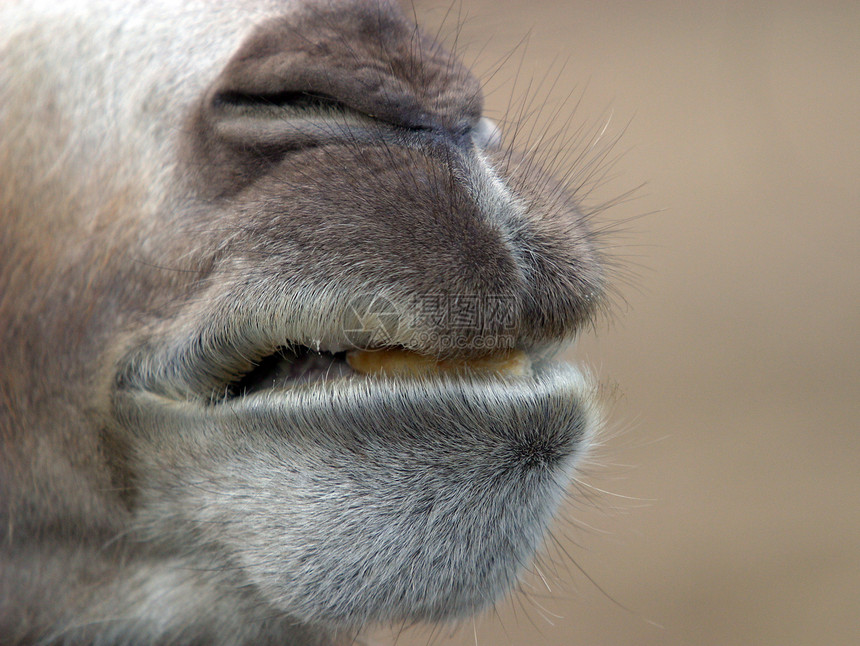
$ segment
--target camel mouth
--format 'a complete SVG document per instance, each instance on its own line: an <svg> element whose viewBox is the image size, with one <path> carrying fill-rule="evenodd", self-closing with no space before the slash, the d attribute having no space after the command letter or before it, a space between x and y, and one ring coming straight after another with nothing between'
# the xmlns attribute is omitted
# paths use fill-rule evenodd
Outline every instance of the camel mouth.
<svg viewBox="0 0 860 646"><path fill-rule="evenodd" d="M570 452L578 452L580 443L598 426L597 388L588 372L556 358L562 347L514 348L444 354L414 351L404 346L361 347L339 342L305 345L293 341L240 351L228 344L205 344L193 335L179 344L169 342L158 348L146 343L125 362L116 379L115 402L118 410L156 405L172 411L174 403L203 420L221 408L238 415L263 408L276 417L287 415L287 410L324 407L332 417L364 416L377 417L388 432L420 427L431 433L442 425L490 429L504 416L512 429L526 425L536 443L570 425L571 414L577 419L575 432L569 428ZM424 414L439 407L448 412L443 415ZM468 419L455 422L463 410L468 410Z"/></svg>
<svg viewBox="0 0 860 646"><path fill-rule="evenodd" d="M327 349L290 344L262 357L220 389L221 396L207 399L167 396L156 388L120 388L115 395L115 409L126 425L156 426L169 429L172 420L184 427L218 422L244 429L248 424L298 433L311 445L350 444L357 436L374 442L386 437L400 444L420 446L432 434L435 444L447 437L483 438L513 451L526 471L535 465L545 469L559 465L560 485L568 480L565 475L590 444L590 439L601 424L597 388L590 374L575 365L535 352L505 351L463 358L424 355L400 348L379 348L368 350ZM450 458L442 443L435 458L440 468ZM306 426L338 430L330 433L307 434Z"/></svg>
<svg viewBox="0 0 860 646"><path fill-rule="evenodd" d="M598 388L588 371L536 350L507 350L463 356L421 354L401 347L358 349L312 347L290 343L247 363L244 370L222 365L222 373L233 376L208 396L179 396L139 369L121 375L114 399L115 410L126 425L152 427L154 418L162 420L156 426L167 429L172 421L189 426L218 420L242 428L252 420L265 419L264 426L298 432L308 440L304 427L337 428L338 432L328 438L324 432L309 440L311 444L350 443L350 436L385 437L421 445L423 435L491 436L525 458L522 465L567 464L586 450L600 423ZM185 360L184 381L204 383L190 368L206 364ZM149 355L148 367L157 373L160 357ZM440 465L447 461L447 453L441 449L437 457Z"/></svg>
<svg viewBox="0 0 860 646"><path fill-rule="evenodd" d="M298 345L278 347L274 352L254 362L254 367L224 387L222 402L268 390L275 391L310 385L317 382L331 382L346 379L377 379L381 377L406 380L411 379L431 380L443 377L477 379L516 377L531 375L533 363L538 361L532 355L521 350L504 350L485 353L472 358L468 358L422 354L400 347L341 350L328 350Z"/></svg>
<svg viewBox="0 0 860 646"><path fill-rule="evenodd" d="M584 384L590 380L575 367L557 362L557 354L574 343L571 337L534 344L514 330L512 334L483 334L438 336L419 327L402 311L391 311L390 302L375 296L356 315L355 298L326 316L315 309L311 316L293 315L293 321L312 321L309 325L282 324L269 312L242 308L242 301L232 303L223 317L210 315L222 307L207 306L190 319L180 316L158 336L141 339L119 364L114 383L116 395L154 395L160 398L206 407L237 403L264 395L270 400L297 391L333 393L362 383L349 402L355 408L372 404L372 393L376 387L401 387L406 397L419 391L423 398L448 397L447 384L483 384L488 393L486 416L493 417L493 405L550 378L560 391L569 391L574 399L589 399Z"/></svg>
<svg viewBox="0 0 860 646"><path fill-rule="evenodd" d="M317 382L328 382L332 380L355 377L358 373L348 364L346 351L328 351L299 345L278 347L273 353L258 359L254 368L226 386L224 402L266 390L276 391Z"/></svg>
<svg viewBox="0 0 860 646"><path fill-rule="evenodd" d="M176 317L155 336L142 337L121 361L113 387L115 410L120 417L135 408L176 412L179 404L183 414L202 420L229 413L231 420L268 410L267 423L273 427L300 425L304 412L327 415L335 426L346 428L356 419L376 420L369 428L411 437L415 428L424 433L440 433L444 427L468 430L498 428L503 417L515 444L524 432L538 445L562 431L570 453L578 453L598 424L597 389L588 373L555 357L573 342L570 337L534 343L523 329L508 326L487 334L473 329L441 337L406 308L392 308L393 299L358 299L345 294L328 300L328 308L291 309L287 318L281 309L261 309L253 293L225 291L219 300L191 303L197 308Z"/></svg>

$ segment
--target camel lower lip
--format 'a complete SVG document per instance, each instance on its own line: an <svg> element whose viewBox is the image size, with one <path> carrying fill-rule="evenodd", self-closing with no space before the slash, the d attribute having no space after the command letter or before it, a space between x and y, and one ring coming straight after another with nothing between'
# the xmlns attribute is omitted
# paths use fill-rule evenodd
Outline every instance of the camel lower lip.
<svg viewBox="0 0 860 646"><path fill-rule="evenodd" d="M533 441L546 449L545 458L554 461L574 452L596 424L595 390L588 377L573 366L565 363L548 362L535 365L533 375L513 377L486 375L433 375L417 378L353 375L332 379L290 383L282 387L263 388L214 403L175 400L144 391L121 391L116 394L116 410L129 428L167 428L179 424L183 427L221 428L226 437L235 429L259 429L274 433L301 434L331 444L336 436L345 441L375 439L383 436L399 441L406 437L434 438L453 441L477 433L485 438L488 434L499 438L501 444Z"/></svg>
<svg viewBox="0 0 860 646"><path fill-rule="evenodd" d="M219 402L182 401L142 390L117 390L114 403L118 423L150 449L138 453L159 463L139 465L138 472L161 474L151 489L168 499L153 506L163 514L177 505L169 496L179 496L196 527L217 526L234 551L239 566L253 575L251 581L275 608L289 609L299 620L349 627L375 622L450 619L484 609L513 584L522 566L532 558L599 421L592 384L574 366L553 363L536 365L532 375L516 377L349 378L309 382L284 389L265 389ZM234 513L245 513L255 509L273 531L260 532L229 521ZM300 588L313 600L296 609L296 589ZM331 571L344 573L335 586L327 576ZM185 472L212 474L186 481ZM163 523L161 514L148 522ZM331 525L330 518L349 520ZM171 452L155 450L169 444Z"/></svg>

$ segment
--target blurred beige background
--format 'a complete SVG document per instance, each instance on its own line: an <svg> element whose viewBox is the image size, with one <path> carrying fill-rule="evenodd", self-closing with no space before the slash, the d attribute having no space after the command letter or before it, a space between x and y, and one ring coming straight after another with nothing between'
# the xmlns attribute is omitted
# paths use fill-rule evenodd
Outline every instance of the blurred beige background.
<svg viewBox="0 0 860 646"><path fill-rule="evenodd" d="M442 34L484 78L511 55L487 83L489 115L504 121L511 92L517 107L530 92L537 126L527 141L564 123L582 94L570 124L600 129L612 115L601 144L624 131L613 152L622 154L609 181L586 197L590 205L611 199L644 182L637 199L609 208L599 220L623 229L611 237L612 252L622 265L615 316L582 339L576 352L609 384L619 384L604 442L583 486L576 491L535 574L497 612L448 630L416 630L380 636L381 643L489 645L848 645L860 642L860 181L860 2L609 2L463 0L454 4L415 0L416 14L425 26L438 26L451 7Z"/></svg>

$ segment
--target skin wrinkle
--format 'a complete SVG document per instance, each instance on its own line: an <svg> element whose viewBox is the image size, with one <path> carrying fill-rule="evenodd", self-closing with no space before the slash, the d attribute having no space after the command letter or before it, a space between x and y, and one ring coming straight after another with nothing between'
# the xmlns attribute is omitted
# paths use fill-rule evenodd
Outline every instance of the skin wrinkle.
<svg viewBox="0 0 860 646"><path fill-rule="evenodd" d="M165 0L33 2L0 8L0 363L0 635L4 644L348 644L364 627L380 623L445 622L479 613L509 591L543 539L546 527L601 423L593 379L578 369L541 359L545 350L569 340L601 307L605 264L586 216L540 165L501 145L482 115L481 85L457 59L385 1L172 3ZM392 305L401 317L387 344L432 356L479 357L489 351L477 342L509 336L535 359L533 372L522 376L434 375L420 379L354 376L234 391L268 358L286 348L320 348L332 361L353 342L345 328L357 296L370 294ZM421 299L479 303L480 318L457 320L419 310ZM509 320L490 316L490 299L503 299Z"/></svg>

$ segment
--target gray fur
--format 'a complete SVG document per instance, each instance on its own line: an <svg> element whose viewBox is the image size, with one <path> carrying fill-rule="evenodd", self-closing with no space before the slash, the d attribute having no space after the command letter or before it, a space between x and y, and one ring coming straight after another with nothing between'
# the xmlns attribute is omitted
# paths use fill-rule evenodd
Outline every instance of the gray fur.
<svg viewBox="0 0 860 646"><path fill-rule="evenodd" d="M460 62L408 22L392 2L359 0L274 2L16 2L0 8L0 608L0 644L334 644L377 622L444 621L480 612L510 588L533 554L599 422L591 382L575 368L539 360L532 376L494 378L464 375L413 380L354 377L232 394L229 388L277 348L299 346L335 351L351 346L344 325L356 294L381 295L400 312L400 324L385 343L427 354L476 356L506 335L536 358L572 337L601 304L604 281L600 251L574 200L530 160L500 146L498 130L482 117L480 85ZM453 297L482 304L501 298L510 316L454 323L415 308L422 299Z"/></svg>

